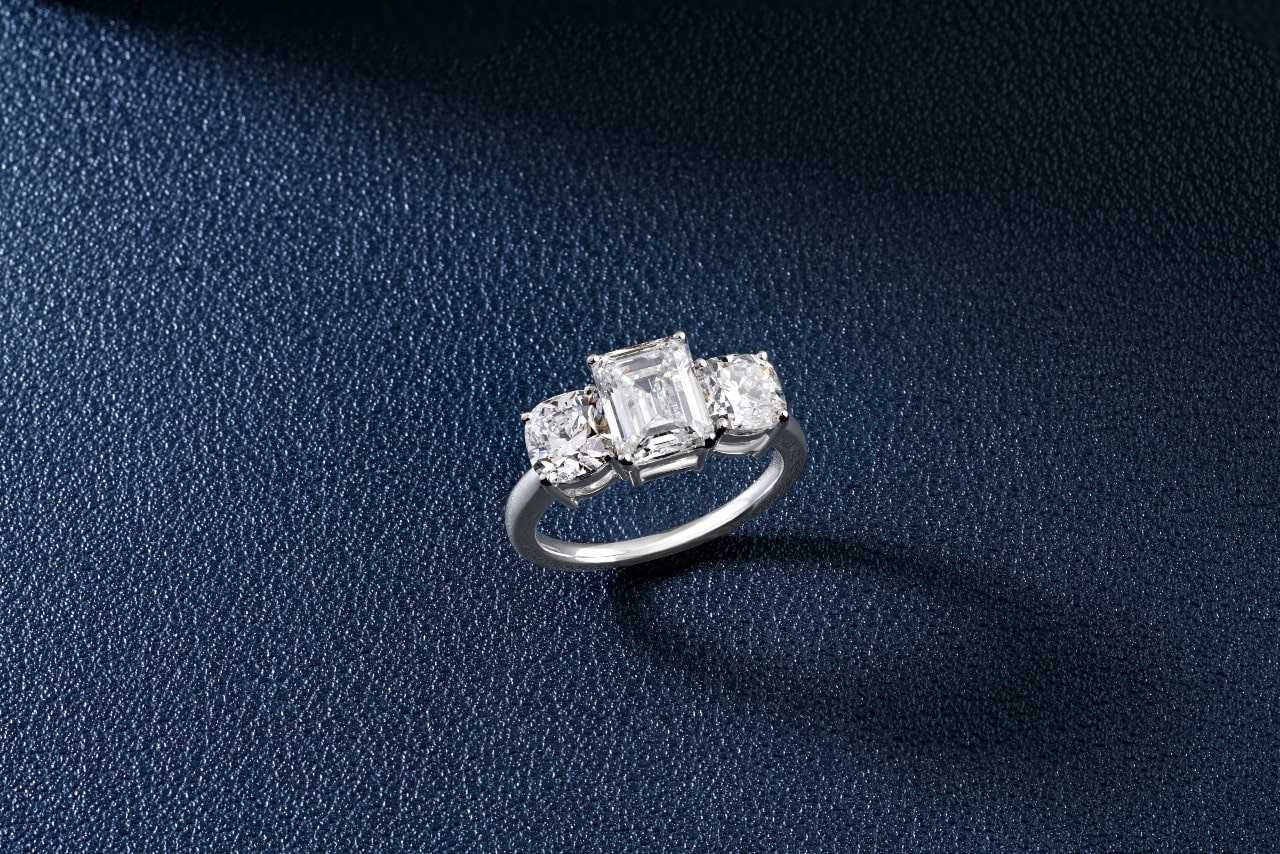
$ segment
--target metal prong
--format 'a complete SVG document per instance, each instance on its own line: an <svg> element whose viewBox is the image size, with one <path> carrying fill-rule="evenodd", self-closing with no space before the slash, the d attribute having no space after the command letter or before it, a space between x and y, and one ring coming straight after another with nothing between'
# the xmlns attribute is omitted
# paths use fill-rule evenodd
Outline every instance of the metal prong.
<svg viewBox="0 0 1280 854"><path fill-rule="evenodd" d="M589 367L595 367L599 362L601 358L598 354L590 354L587 358L587 363Z"/></svg>
<svg viewBox="0 0 1280 854"><path fill-rule="evenodd" d="M567 494L564 489L544 478L540 478L541 486L550 493L556 501L572 510L578 509L578 501Z"/></svg>
<svg viewBox="0 0 1280 854"><path fill-rule="evenodd" d="M756 353L756 355L760 360L764 361L768 361L768 355L766 351L762 350Z"/></svg>
<svg viewBox="0 0 1280 854"><path fill-rule="evenodd" d="M677 340L683 342L687 340L686 332L682 331L676 331L672 337Z"/></svg>
<svg viewBox="0 0 1280 854"><path fill-rule="evenodd" d="M530 421L532 417L532 412L524 412L520 415L522 422L526 423Z"/></svg>
<svg viewBox="0 0 1280 854"><path fill-rule="evenodd" d="M620 477L629 483L633 486L640 486L643 482L640 473L633 460L629 455L623 455L614 458L611 462L614 469Z"/></svg>
<svg viewBox="0 0 1280 854"><path fill-rule="evenodd" d="M594 385L588 385L584 388L584 392L588 397L593 396L597 394L597 387Z"/></svg>
<svg viewBox="0 0 1280 854"><path fill-rule="evenodd" d="M766 444L753 453L754 457L761 458L765 457L771 449L774 441L778 434L787 428L789 417L789 412L783 411L779 417L779 421L766 432L767 440Z"/></svg>
<svg viewBox="0 0 1280 854"><path fill-rule="evenodd" d="M702 370L706 368L708 363L705 358L701 358L694 360L693 364L695 368Z"/></svg>

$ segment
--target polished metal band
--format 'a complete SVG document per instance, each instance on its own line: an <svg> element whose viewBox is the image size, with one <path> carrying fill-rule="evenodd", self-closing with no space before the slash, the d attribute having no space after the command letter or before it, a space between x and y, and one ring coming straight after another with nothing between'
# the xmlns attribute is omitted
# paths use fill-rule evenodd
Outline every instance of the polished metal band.
<svg viewBox="0 0 1280 854"><path fill-rule="evenodd" d="M564 496L541 482L536 472L529 470L515 485L506 505L506 528L512 544L524 559L552 568L571 570L588 570L632 565L674 554L714 539L743 524L777 501L801 474L808 458L805 434L793 416L789 416L767 435L740 439L729 434L721 435L711 453L727 456L765 456L771 448L775 453L766 471L737 496L718 508L690 522L650 535L624 541L599 543L578 543L559 540L543 534L537 529L542 517L552 502Z"/></svg>

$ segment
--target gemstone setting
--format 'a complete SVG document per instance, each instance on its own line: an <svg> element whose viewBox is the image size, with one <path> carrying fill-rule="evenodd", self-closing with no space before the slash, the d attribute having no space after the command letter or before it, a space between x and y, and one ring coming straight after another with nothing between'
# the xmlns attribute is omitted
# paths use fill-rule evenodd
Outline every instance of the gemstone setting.
<svg viewBox="0 0 1280 854"><path fill-rule="evenodd" d="M535 406L525 419L525 442L532 466L542 480L554 484L563 484L586 477L607 464L611 454L608 439L608 431L595 390L587 389L568 392L551 398Z"/></svg>
<svg viewBox="0 0 1280 854"><path fill-rule="evenodd" d="M693 363L684 334L672 336L617 350L589 360L619 460L625 464L639 465L680 454L704 449L715 433L704 393L694 372Z"/></svg>
<svg viewBox="0 0 1280 854"><path fill-rule="evenodd" d="M733 433L746 434L765 432L775 426L787 411L787 405L777 373L764 353L756 354L735 354L709 359L701 367L701 378L704 384L709 412L716 423Z"/></svg>

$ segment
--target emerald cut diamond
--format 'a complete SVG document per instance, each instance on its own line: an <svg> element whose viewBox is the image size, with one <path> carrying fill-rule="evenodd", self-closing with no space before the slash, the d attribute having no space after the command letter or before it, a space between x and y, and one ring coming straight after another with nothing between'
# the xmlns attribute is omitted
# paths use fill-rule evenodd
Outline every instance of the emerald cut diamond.
<svg viewBox="0 0 1280 854"><path fill-rule="evenodd" d="M703 391L694 373L691 355L683 333L622 349L589 359L620 461L637 465L705 447L714 432Z"/></svg>

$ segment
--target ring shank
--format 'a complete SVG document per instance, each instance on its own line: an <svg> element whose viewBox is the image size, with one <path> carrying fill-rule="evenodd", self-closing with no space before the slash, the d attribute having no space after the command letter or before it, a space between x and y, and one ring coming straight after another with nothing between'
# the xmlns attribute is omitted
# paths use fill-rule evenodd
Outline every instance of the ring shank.
<svg viewBox="0 0 1280 854"><path fill-rule="evenodd" d="M529 470L512 490L506 506L506 525L509 538L518 552L529 561L557 569L584 570L633 565L677 553L712 540L745 523L779 499L800 475L806 463L807 447L803 431L794 417L790 417L769 443L775 452L767 469L738 495L719 507L692 521L654 534L621 541L604 543L575 543L552 538L537 531L541 518L554 499L542 486L535 471Z"/></svg>

